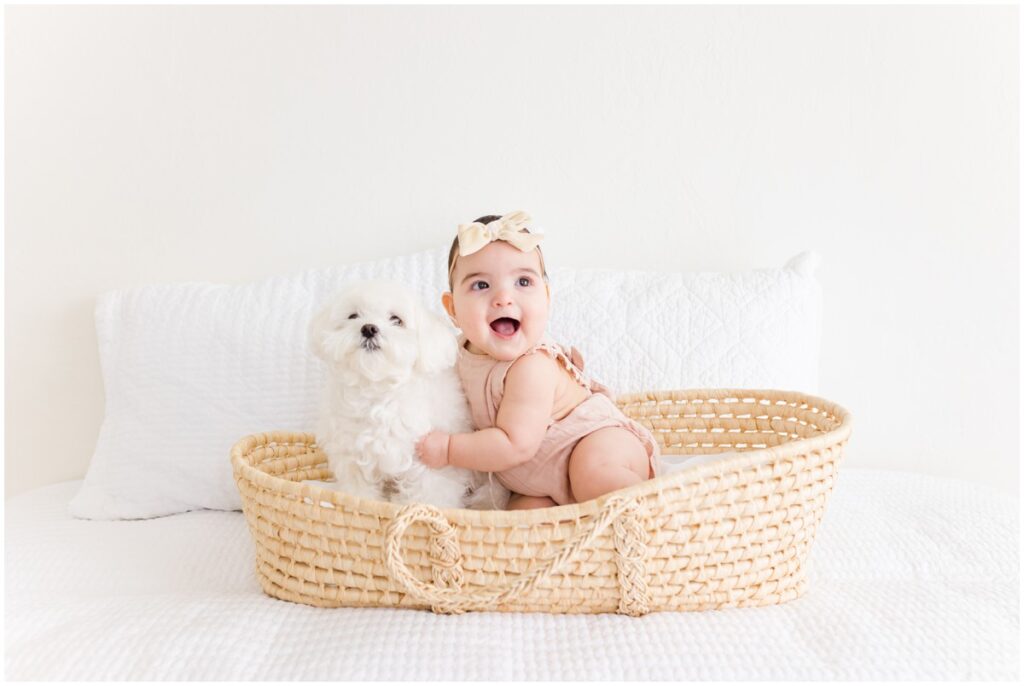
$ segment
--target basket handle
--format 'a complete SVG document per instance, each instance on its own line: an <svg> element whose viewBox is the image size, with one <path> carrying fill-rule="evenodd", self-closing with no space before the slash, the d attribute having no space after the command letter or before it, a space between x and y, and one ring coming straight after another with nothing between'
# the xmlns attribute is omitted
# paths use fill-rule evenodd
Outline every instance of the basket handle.
<svg viewBox="0 0 1024 686"><path fill-rule="evenodd" d="M462 591L461 555L454 529L438 509L425 504L410 504L401 509L386 528L384 556L386 566L392 578L410 595L422 602L430 604L434 612L459 613L506 603L527 592L565 567L611 525L614 525L614 540L621 598L618 612L634 616L645 614L649 609L644 560L646 556L646 534L641 521L641 508L636 499L614 496L608 500L592 526L576 535L573 540L543 564L504 588L478 592ZM415 521L425 521L431 529L431 555L435 585L428 585L415 578L401 556L400 543L406 529Z"/></svg>

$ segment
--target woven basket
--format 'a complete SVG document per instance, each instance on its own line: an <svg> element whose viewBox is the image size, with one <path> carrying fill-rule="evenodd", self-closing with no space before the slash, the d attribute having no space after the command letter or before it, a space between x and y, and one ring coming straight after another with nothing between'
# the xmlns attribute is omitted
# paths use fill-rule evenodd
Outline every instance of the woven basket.
<svg viewBox="0 0 1024 686"><path fill-rule="evenodd" d="M266 593L281 599L318 606L402 606L454 613L471 610L641 614L659 610L697 610L778 604L800 596L806 588L804 564L835 481L838 464L852 428L849 413L827 400L790 392L747 390L697 390L640 393L620 396L616 401L625 413L651 429L663 446L663 456L731 452L741 453L682 470L578 504L523 511L473 511L367 500L302 482L332 478L312 434L277 432L245 437L234 446L230 459L249 526L256 543L256 573Z"/></svg>

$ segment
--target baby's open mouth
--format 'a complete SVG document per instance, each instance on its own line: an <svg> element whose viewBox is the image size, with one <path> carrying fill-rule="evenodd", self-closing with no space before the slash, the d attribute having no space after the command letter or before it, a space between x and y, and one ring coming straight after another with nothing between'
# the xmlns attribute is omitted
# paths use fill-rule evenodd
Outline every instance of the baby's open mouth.
<svg viewBox="0 0 1024 686"><path fill-rule="evenodd" d="M520 326L520 322L514 318L503 317L495 320L490 323L490 327L501 336L506 337L510 337L516 333Z"/></svg>

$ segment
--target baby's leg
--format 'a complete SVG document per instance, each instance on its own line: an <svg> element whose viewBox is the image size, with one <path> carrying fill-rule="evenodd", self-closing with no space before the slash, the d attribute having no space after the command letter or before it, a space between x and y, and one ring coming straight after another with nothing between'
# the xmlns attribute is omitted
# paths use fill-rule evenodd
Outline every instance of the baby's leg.
<svg viewBox="0 0 1024 686"><path fill-rule="evenodd" d="M520 494L512 494L506 510L516 510L531 509L556 506L558 504L552 499L545 496L528 496Z"/></svg>
<svg viewBox="0 0 1024 686"><path fill-rule="evenodd" d="M571 491L577 502L582 502L646 480L650 477L650 460L645 446L635 434L623 427L606 427L589 434L579 441L571 453L569 461L569 478Z"/></svg>

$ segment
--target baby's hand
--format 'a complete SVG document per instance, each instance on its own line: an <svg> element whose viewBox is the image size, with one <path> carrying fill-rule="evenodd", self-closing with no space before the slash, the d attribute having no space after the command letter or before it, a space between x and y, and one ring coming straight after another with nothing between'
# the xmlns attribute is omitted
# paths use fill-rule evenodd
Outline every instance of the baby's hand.
<svg viewBox="0 0 1024 686"><path fill-rule="evenodd" d="M415 449L417 455L423 464L431 468L439 468L448 466L448 450L450 435L444 432L434 430L423 436L417 443Z"/></svg>

